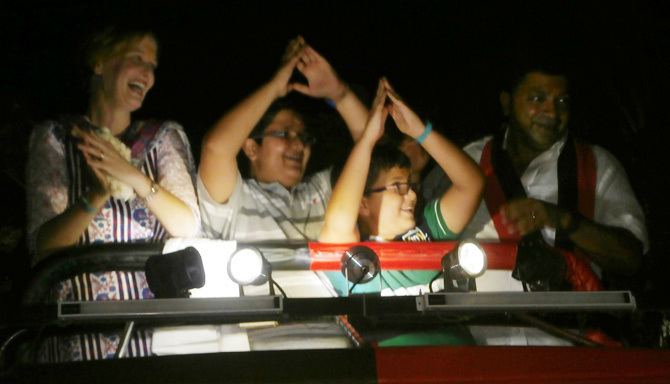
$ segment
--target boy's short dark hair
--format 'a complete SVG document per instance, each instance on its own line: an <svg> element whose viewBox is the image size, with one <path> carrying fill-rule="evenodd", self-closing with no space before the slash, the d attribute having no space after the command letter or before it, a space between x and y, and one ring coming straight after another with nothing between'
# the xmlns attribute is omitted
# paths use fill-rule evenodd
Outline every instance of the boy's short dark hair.
<svg viewBox="0 0 670 384"><path fill-rule="evenodd" d="M374 148L372 153L370 167L366 181L365 190L371 188L378 178L380 173L391 169L395 167L411 169L411 164L408 157L394 145L390 143L383 143L378 145Z"/></svg>
<svg viewBox="0 0 670 384"><path fill-rule="evenodd" d="M285 96L274 101L263 115L259 121L254 127L249 136L251 138L257 138L262 136L266 128L280 111L285 110L291 111L301 119L305 125L306 130L308 123L305 119L305 117L301 111L302 109L295 97ZM256 139L257 143L262 140Z"/></svg>
<svg viewBox="0 0 670 384"><path fill-rule="evenodd" d="M411 165L409 158L390 141L385 141L375 146L372 153L370 166L365 186L365 190L370 189L376 181L380 173L391 169L395 167L410 169ZM334 186L342 171L343 164L334 167L331 176L331 181Z"/></svg>

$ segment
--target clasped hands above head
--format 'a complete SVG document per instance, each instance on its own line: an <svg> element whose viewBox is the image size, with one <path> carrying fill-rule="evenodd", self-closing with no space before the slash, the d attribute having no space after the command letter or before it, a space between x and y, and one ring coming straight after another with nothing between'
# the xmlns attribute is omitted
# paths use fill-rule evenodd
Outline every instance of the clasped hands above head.
<svg viewBox="0 0 670 384"><path fill-rule="evenodd" d="M400 97L385 77L382 77L379 81L377 92L371 111L368 126L373 125L381 125L381 130L380 137L383 132L383 127L387 114L390 114L400 131L409 136L415 139L421 135L425 128L423 121L418 116Z"/></svg>
<svg viewBox="0 0 670 384"><path fill-rule="evenodd" d="M336 103L342 100L346 95L349 90L348 86L341 80L333 68L327 60L306 42L302 36L298 36L290 41L282 57L281 65L273 80L279 86L278 97L284 96L291 91L294 90L310 97L329 99ZM294 70L298 70L307 80L307 84L290 81Z"/></svg>

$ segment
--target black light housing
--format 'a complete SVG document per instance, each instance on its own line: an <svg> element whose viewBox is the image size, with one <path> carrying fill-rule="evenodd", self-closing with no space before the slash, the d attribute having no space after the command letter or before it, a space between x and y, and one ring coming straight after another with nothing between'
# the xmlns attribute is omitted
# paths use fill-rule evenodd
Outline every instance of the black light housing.
<svg viewBox="0 0 670 384"><path fill-rule="evenodd" d="M478 243L472 240L464 240L458 246L448 253L442 259L442 264L444 279L445 290L450 291L467 291L476 290L474 278L482 275L487 270L487 260L485 251Z"/></svg>
<svg viewBox="0 0 670 384"><path fill-rule="evenodd" d="M364 284L374 279L381 270L378 256L370 247L358 245L346 250L341 259L341 270L343 274L354 286L358 284Z"/></svg>
<svg viewBox="0 0 670 384"><path fill-rule="evenodd" d="M552 291L571 290L571 286L567 281L566 277L567 273L567 265L565 259L557 250L545 243L541 236L537 235L527 235L518 245L516 263L511 276L522 282L524 286L524 290L537 291Z"/></svg>
<svg viewBox="0 0 670 384"><path fill-rule="evenodd" d="M203 287L205 283L205 273L201 257L198 251L193 247L187 247L187 248L174 252L166 254L153 256L147 259L145 266L145 270L148 286L157 298L185 298L190 296L189 290Z"/></svg>

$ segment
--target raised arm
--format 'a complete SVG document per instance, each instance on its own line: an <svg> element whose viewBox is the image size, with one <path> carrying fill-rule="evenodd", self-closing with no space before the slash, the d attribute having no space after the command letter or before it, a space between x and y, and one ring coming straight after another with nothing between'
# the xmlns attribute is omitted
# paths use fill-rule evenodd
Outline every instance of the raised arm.
<svg viewBox="0 0 670 384"><path fill-rule="evenodd" d="M440 205L442 214L449 229L453 232L458 233L462 231L469 222L479 205L485 184L485 179L478 165L464 152L445 137L434 131L430 131L423 138L421 145L443 170L453 183L449 189L440 197ZM392 102L389 107L389 111L397 126L402 132L416 140L424 134L426 126L421 120L398 96L385 78L383 83L387 90L389 97Z"/></svg>
<svg viewBox="0 0 670 384"><path fill-rule="evenodd" d="M285 95L292 89L289 80L304 47L304 41L300 39L294 39L289 45L284 56L283 63L272 79L243 100L220 118L204 137L199 168L199 175L211 197L219 203L227 202L234 190L237 182L238 166L236 157L243 144L255 126L272 103L276 99Z"/></svg>
<svg viewBox="0 0 670 384"><path fill-rule="evenodd" d="M342 117L346 124L354 141L357 142L363 133L368 116L368 110L365 106L350 89L347 84L340 79L335 71L326 59L310 46L306 45L300 55L300 59L297 64L298 70L304 75L308 82L308 84L295 83L291 85L293 89L299 92L312 97L329 99L334 103L335 107Z"/></svg>
<svg viewBox="0 0 670 384"><path fill-rule="evenodd" d="M357 220L362 198L364 193L366 180L370 165L373 148L383 134L387 111L384 105L387 95L380 81L380 83L370 116L360 140L354 146L335 185L326 212L323 227L318 241L334 243L356 242L360 240L360 234L357 228Z"/></svg>

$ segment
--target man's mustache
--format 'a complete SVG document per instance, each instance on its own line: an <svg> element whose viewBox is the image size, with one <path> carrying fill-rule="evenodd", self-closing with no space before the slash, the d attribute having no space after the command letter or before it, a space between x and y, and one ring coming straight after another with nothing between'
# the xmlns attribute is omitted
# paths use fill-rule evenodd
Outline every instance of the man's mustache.
<svg viewBox="0 0 670 384"><path fill-rule="evenodd" d="M548 116L544 116L540 115L541 116L535 116L531 121L535 124L546 126L556 127L560 125L561 121L559 118L552 117Z"/></svg>

